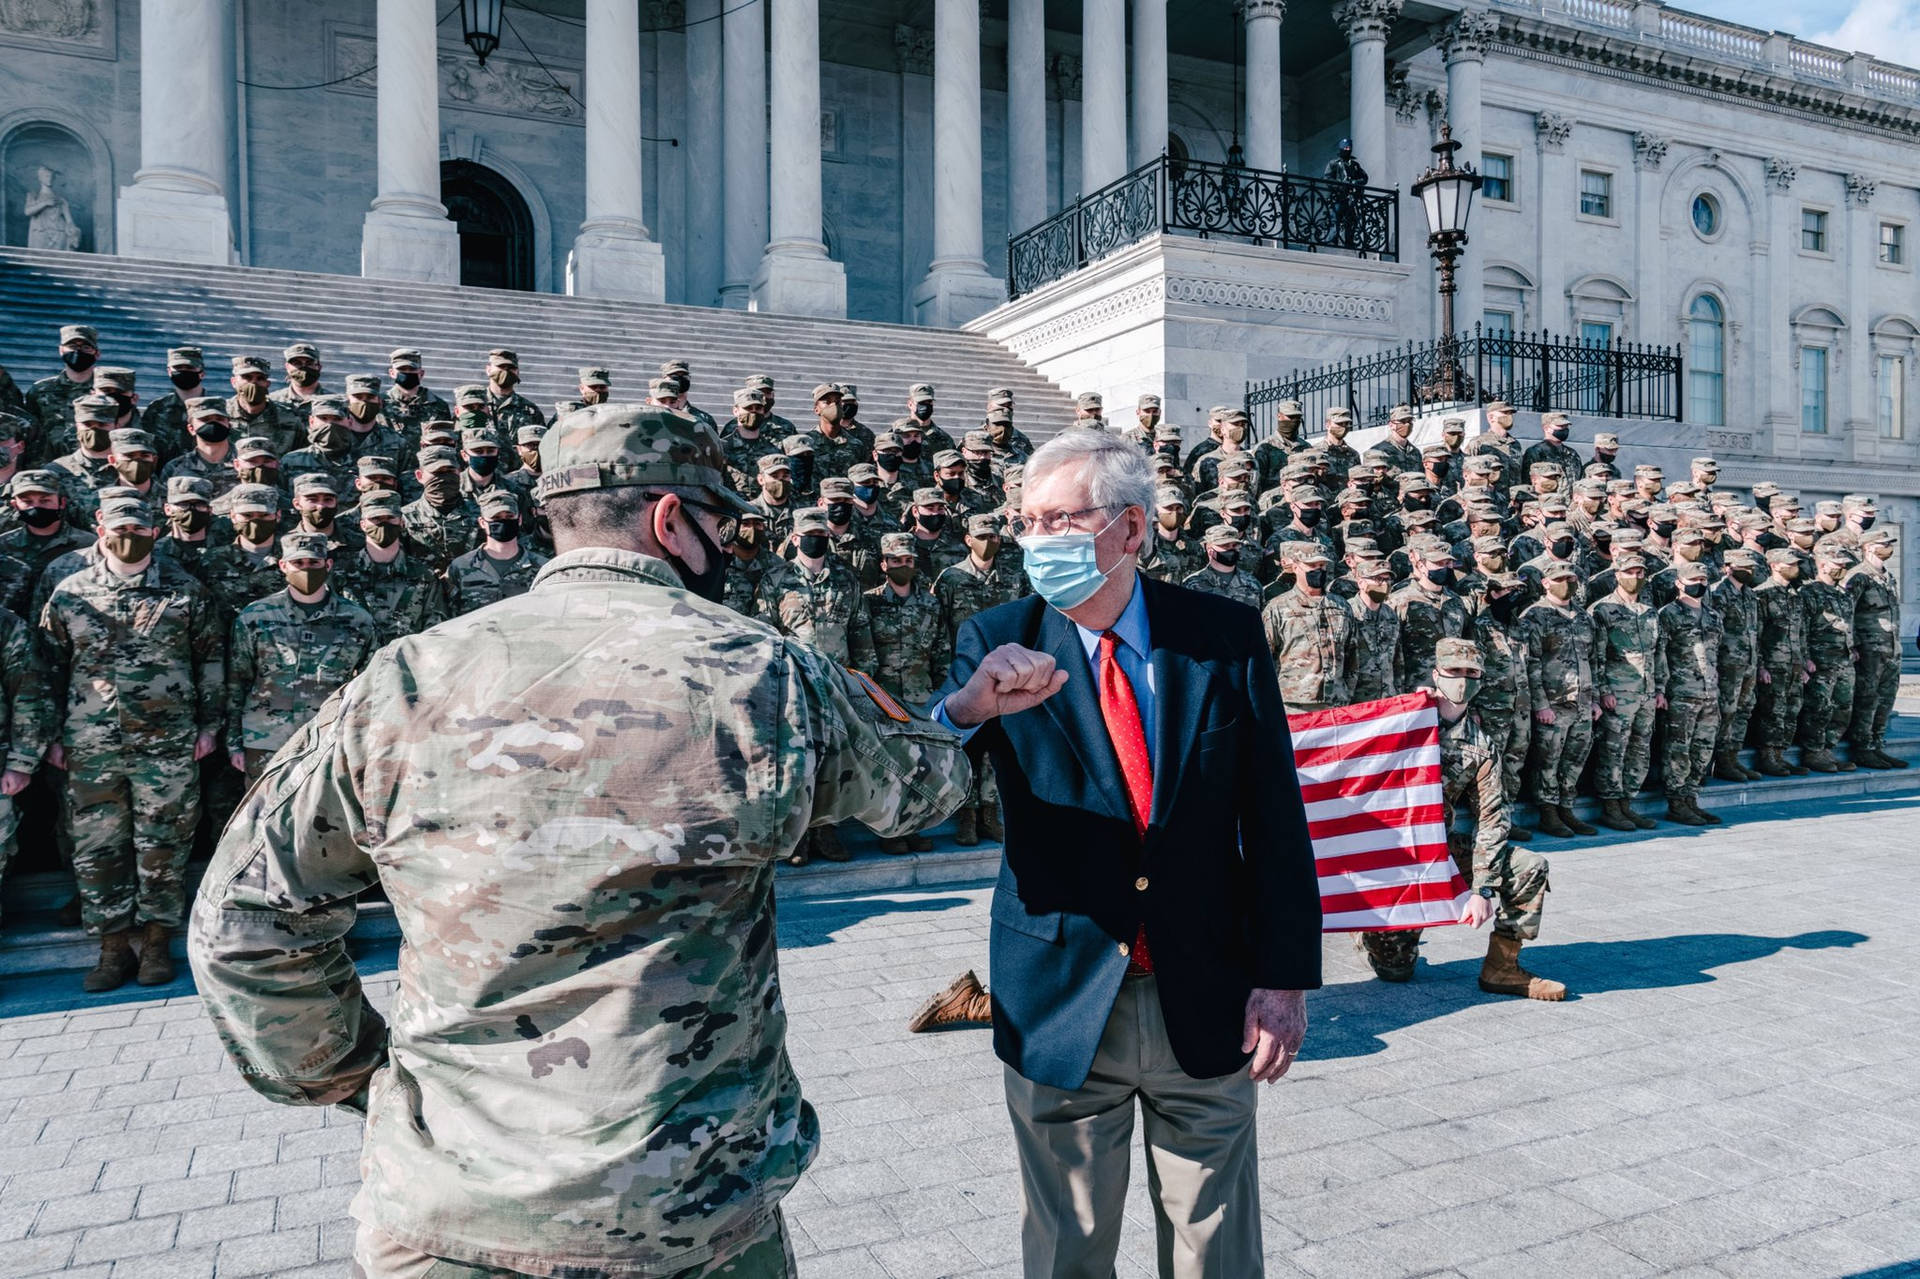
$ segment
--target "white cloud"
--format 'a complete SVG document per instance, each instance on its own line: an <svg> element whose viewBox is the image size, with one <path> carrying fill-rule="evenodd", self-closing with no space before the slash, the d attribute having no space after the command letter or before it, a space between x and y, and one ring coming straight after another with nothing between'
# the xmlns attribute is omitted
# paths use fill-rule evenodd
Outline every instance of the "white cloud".
<svg viewBox="0 0 1920 1279"><path fill-rule="evenodd" d="M1858 0L1842 22L1831 30L1808 35L1810 41L1848 52L1865 52L1884 60L1910 67L1920 67L1920 3L1915 0Z"/></svg>

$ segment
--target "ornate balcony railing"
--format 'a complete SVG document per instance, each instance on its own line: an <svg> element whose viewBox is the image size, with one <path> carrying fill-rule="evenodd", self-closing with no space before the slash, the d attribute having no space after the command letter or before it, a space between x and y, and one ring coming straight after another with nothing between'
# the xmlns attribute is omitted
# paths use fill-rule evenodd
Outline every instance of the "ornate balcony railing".
<svg viewBox="0 0 1920 1279"><path fill-rule="evenodd" d="M1016 298L1158 232L1270 242L1294 250L1340 249L1360 255L1398 260L1398 203L1396 190L1162 156L1078 200L1055 216L1009 239L1007 273L1010 297Z"/></svg>
<svg viewBox="0 0 1920 1279"><path fill-rule="evenodd" d="M1621 342L1589 343L1545 333L1488 333L1477 325L1471 335L1458 338L1451 348L1466 381L1465 398L1438 401L1429 395L1448 344L1437 341L1403 346L1247 386L1246 403L1254 436L1263 437L1274 429L1275 405L1284 400L1299 401L1308 433L1317 433L1328 408L1345 407L1352 411L1355 429L1384 425L1393 406L1407 403L1419 414L1503 399L1517 408L1620 418L1682 419L1682 361L1679 349Z"/></svg>

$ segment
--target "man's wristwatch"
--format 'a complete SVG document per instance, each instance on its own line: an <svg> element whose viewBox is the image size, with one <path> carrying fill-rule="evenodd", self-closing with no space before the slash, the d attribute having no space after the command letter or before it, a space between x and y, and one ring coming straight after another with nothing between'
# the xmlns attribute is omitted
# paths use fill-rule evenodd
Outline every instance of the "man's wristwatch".
<svg viewBox="0 0 1920 1279"><path fill-rule="evenodd" d="M1491 902L1495 900L1498 894L1496 889L1491 887L1481 887L1475 891L1482 897Z"/></svg>

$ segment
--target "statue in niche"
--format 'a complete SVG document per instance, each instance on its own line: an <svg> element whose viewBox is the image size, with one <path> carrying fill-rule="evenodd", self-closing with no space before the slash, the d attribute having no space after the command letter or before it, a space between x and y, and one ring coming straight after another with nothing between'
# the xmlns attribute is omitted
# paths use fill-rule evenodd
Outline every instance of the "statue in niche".
<svg viewBox="0 0 1920 1279"><path fill-rule="evenodd" d="M43 164L37 168L38 190L27 196L23 208L28 224L28 247L62 250L77 250L81 243L81 229L73 218L68 201L53 189L54 171Z"/></svg>

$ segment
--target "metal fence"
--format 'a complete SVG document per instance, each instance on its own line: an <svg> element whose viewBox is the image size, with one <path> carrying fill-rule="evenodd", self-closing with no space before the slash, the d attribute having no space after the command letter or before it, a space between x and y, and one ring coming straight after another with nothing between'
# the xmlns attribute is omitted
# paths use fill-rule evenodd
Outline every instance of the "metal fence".
<svg viewBox="0 0 1920 1279"><path fill-rule="evenodd" d="M1339 249L1365 256L1398 260L1398 199L1396 190L1162 156L1077 201L1046 221L1008 239L1007 276L1010 297L1018 297L1157 232L1268 241L1293 250Z"/></svg>
<svg viewBox="0 0 1920 1279"><path fill-rule="evenodd" d="M1317 432L1328 408L1345 407L1352 412L1355 429L1384 425L1392 408L1405 403L1419 415L1452 407L1475 407L1496 399L1533 411L1559 410L1580 415L1681 420L1682 360L1678 348L1619 342L1597 344L1545 333L1486 333L1477 324L1473 334L1456 340L1456 357L1470 382L1466 398L1439 401L1423 395L1444 355L1441 342L1415 343L1266 381L1247 383L1246 404L1255 438L1274 430L1275 406L1283 400L1299 401L1308 432Z"/></svg>

